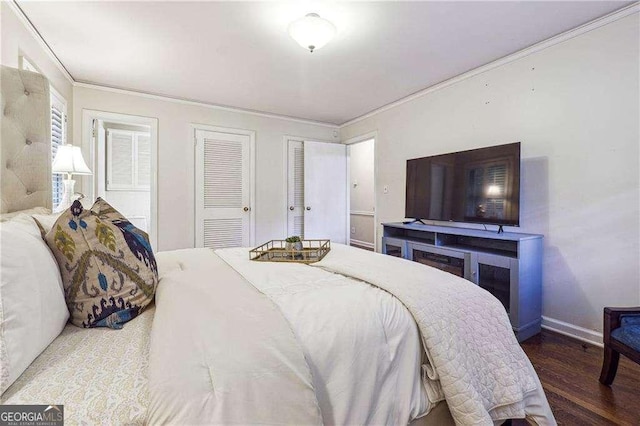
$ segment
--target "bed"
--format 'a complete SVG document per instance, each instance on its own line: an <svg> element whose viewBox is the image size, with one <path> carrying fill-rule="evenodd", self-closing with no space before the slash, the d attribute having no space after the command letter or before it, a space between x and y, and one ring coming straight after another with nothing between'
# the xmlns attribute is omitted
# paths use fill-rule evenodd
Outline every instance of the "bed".
<svg viewBox="0 0 640 426"><path fill-rule="evenodd" d="M260 418L265 423L310 424L454 424L446 402L438 400L438 391L429 394L425 368L426 357L413 316L394 296L365 282L325 270L322 261L316 268L305 265L267 265L255 262L257 269L244 276L231 266L249 264L248 249L221 250L191 249L157 254L161 281L154 306L126 325L123 330L81 329L70 324L2 396L2 404L63 403L69 424L204 424L209 419L218 424L253 424ZM523 408L539 424L553 424L542 392L536 387ZM335 244L325 265L348 259L366 259L374 253ZM249 282L257 277L261 282L257 287ZM272 390L279 389L277 399Z"/></svg>
<svg viewBox="0 0 640 426"><path fill-rule="evenodd" d="M65 404L65 420L70 424L410 424L418 425L499 424L510 418L526 417L533 424L556 424L535 371L515 340L502 305L483 290L463 280L427 266L336 244L322 261L313 265L250 262L247 248L215 250L192 249L157 253L159 281L154 304L119 330L78 328L43 306L27 315L7 304L11 296L11 277L21 275L19 269L3 271L0 299L0 349L4 357L17 349L10 341L11 321L37 319L48 334L16 378L2 370L4 382L13 381L2 394L1 404ZM30 110L39 117L47 116L48 101L24 97L48 85L42 77L3 67L2 179L3 259L19 245L22 231L31 248L24 253L40 252L41 260L28 267L33 287L52 280L46 301L59 296L60 277L38 240L39 231L30 218L43 212L25 209L50 208L49 173L26 173L33 164L50 164L50 150L33 145L48 144L47 126L30 118ZM16 188L16 179L5 192L6 175L21 176L19 184L33 189Z"/></svg>

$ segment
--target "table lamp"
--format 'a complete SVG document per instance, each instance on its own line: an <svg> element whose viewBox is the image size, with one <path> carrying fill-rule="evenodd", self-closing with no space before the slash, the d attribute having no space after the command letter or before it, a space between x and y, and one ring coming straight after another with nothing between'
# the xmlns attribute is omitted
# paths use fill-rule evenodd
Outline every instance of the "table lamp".
<svg viewBox="0 0 640 426"><path fill-rule="evenodd" d="M73 200L75 180L72 179L72 175L91 175L92 173L83 158L80 147L69 144L59 146L54 160L52 166L52 173L57 173L59 174L66 173L68 178L63 180L64 188L63 197L56 209L56 213L69 208Z"/></svg>

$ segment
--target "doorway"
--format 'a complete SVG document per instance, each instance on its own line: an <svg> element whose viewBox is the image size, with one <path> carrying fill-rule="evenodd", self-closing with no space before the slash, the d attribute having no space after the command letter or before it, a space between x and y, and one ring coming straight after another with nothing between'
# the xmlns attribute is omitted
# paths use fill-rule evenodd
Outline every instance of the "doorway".
<svg viewBox="0 0 640 426"><path fill-rule="evenodd" d="M365 136L346 141L348 149L349 175L348 179L349 197L349 245L368 250L375 251L376 247L375 193L375 138L371 136Z"/></svg>
<svg viewBox="0 0 640 426"><path fill-rule="evenodd" d="M83 187L92 201L97 197L103 198L138 228L148 233L153 247L157 249L157 119L106 112L83 110L83 127L84 131L83 144L88 148L93 175L83 178Z"/></svg>

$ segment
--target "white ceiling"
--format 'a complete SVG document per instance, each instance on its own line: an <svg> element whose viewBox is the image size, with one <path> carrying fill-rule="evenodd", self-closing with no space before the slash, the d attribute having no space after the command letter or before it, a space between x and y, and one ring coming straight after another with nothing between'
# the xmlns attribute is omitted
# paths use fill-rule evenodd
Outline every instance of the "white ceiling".
<svg viewBox="0 0 640 426"><path fill-rule="evenodd" d="M614 1L484 2L172 2L43 2L18 0L19 5L76 81L339 124L423 89L514 52L618 9L630 3ZM287 34L287 24L309 12L316 12L333 22L338 28L336 39L312 54L300 47Z"/></svg>

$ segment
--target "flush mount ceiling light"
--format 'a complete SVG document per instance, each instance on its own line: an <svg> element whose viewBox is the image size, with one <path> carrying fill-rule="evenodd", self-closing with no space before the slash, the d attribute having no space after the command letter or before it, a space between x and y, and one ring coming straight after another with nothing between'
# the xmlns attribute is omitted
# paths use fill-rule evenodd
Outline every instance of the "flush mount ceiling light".
<svg viewBox="0 0 640 426"><path fill-rule="evenodd" d="M293 22L289 25L288 32L293 39L304 48L311 52L324 46L333 38L336 32L336 27L329 21L322 18L316 13L310 13L303 17Z"/></svg>

